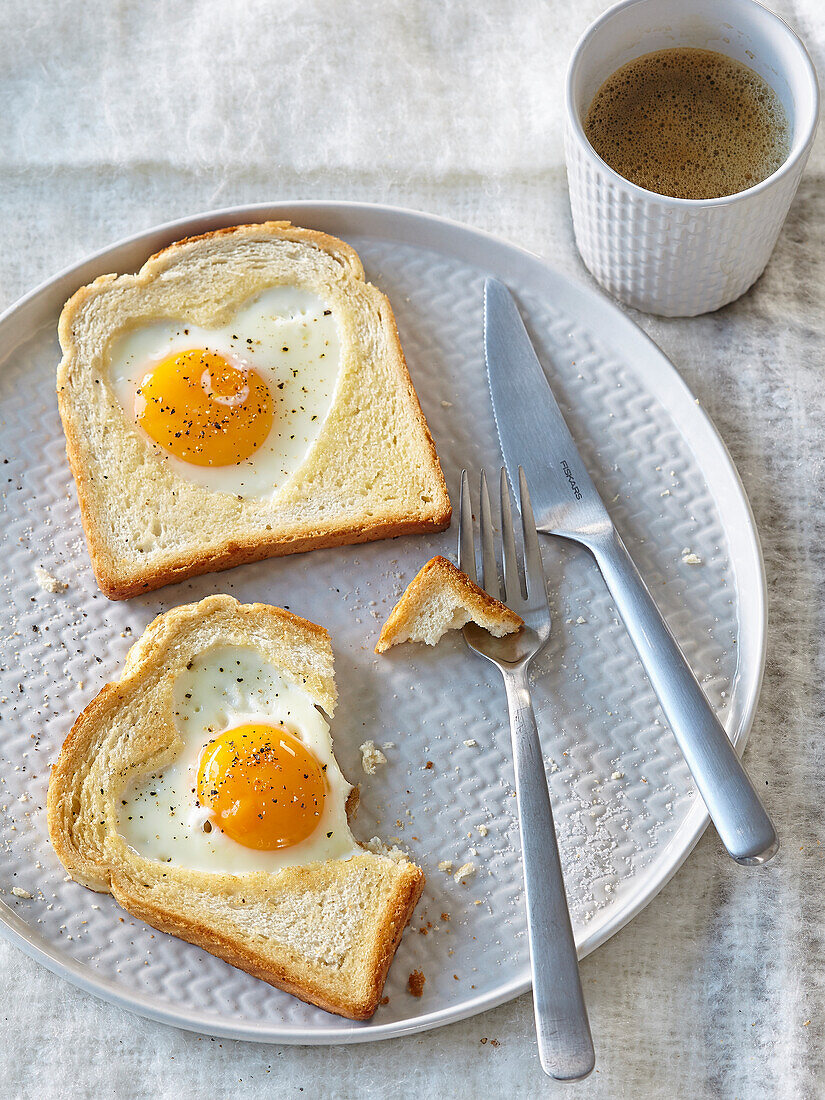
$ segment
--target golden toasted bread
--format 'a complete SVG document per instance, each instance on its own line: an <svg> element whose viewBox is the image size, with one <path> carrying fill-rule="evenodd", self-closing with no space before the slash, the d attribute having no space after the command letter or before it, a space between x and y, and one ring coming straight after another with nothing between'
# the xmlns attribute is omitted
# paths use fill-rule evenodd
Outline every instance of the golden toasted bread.
<svg viewBox="0 0 825 1100"><path fill-rule="evenodd" d="M58 329L63 355L57 374L59 408L94 572L102 591L119 600L196 575L267 557L446 528L452 511L434 445L410 379L389 300L365 279L359 256L348 245L333 237L278 221L230 228L177 242L149 259L137 274L105 275L79 290L63 308ZM240 309L270 287L295 287L320 299L335 320L339 346L337 383L321 427L295 470L262 494L219 491L192 480L139 425L115 394L110 373L112 348L120 338L165 318L209 329L229 324Z"/></svg>
<svg viewBox="0 0 825 1100"><path fill-rule="evenodd" d="M392 646L407 641L421 641L434 646L447 631L461 628L469 622L473 622L498 637L517 631L523 624L521 617L484 591L446 558L437 556L426 563L410 583L382 628L375 652L382 653Z"/></svg>
<svg viewBox="0 0 825 1100"><path fill-rule="evenodd" d="M336 704L332 651L326 631L283 610L262 604L242 605L229 596L210 596L202 602L177 608L157 618L130 651L120 679L104 687L76 721L53 768L48 795L48 825L52 844L71 877L93 890L111 893L125 909L157 928L195 944L255 976L327 1010L356 1019L368 1018L376 1009L391 960L423 887L423 872L396 850L389 852L375 840L368 850L353 840L352 855L266 871L228 873L225 867L202 871L148 857L128 845L119 828L118 809L125 794L143 776L163 772L183 750L174 704L175 682L198 657L219 645L250 648L330 715Z"/></svg>

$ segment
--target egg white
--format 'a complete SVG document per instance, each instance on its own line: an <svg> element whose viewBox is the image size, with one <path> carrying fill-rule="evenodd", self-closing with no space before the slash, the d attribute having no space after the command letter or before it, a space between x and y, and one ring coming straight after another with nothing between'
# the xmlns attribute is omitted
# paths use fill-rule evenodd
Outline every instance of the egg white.
<svg viewBox="0 0 825 1100"><path fill-rule="evenodd" d="M244 304L227 324L207 329L179 320L160 320L138 327L115 339L109 351L109 381L128 421L144 436L159 459L168 463L178 475L204 487L245 497L269 498L274 495L300 466L319 433L332 403L340 369L340 344L334 312L320 297L303 289L284 285L269 288ZM137 424L134 413L136 391L153 367L171 354L192 349L210 349L234 363L255 369L269 386L274 400L273 426L263 444L247 459L228 467L206 467L184 462L157 445Z"/></svg>
<svg viewBox="0 0 825 1100"><path fill-rule="evenodd" d="M345 780L334 757L329 726L306 692L252 648L220 645L199 654L173 685L175 725L183 743L177 758L160 772L145 777L123 793L118 814L118 832L139 855L187 869L228 873L267 871L324 860L348 858L361 851L349 829L345 806L352 786ZM282 725L301 740L325 767L327 790L322 816L314 832L300 844L269 852L244 847L221 831L210 818L210 810L197 801L197 775L201 750L220 733L251 721Z"/></svg>

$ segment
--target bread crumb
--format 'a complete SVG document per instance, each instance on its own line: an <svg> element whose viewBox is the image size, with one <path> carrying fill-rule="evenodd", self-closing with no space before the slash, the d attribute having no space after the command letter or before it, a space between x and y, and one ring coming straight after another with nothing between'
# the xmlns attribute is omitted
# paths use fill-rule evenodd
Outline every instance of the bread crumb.
<svg viewBox="0 0 825 1100"><path fill-rule="evenodd" d="M52 594L59 594L65 592L69 587L67 583L62 582L42 566L38 564L35 568L35 578L38 584L41 589Z"/></svg>
<svg viewBox="0 0 825 1100"><path fill-rule="evenodd" d="M27 899L32 899L33 895L29 892L21 887L16 886L12 888L12 894L18 898Z"/></svg>
<svg viewBox="0 0 825 1100"><path fill-rule="evenodd" d="M463 741L464 745L468 747L476 747L478 743L476 739L467 739Z"/></svg>
<svg viewBox="0 0 825 1100"><path fill-rule="evenodd" d="M577 625L582 625L586 624L587 620L582 617L583 616L578 616L576 620L575 621Z"/></svg>
<svg viewBox="0 0 825 1100"><path fill-rule="evenodd" d="M474 864L470 862L466 862L457 870L453 876L455 882L458 883L462 880L470 878L476 874L476 868Z"/></svg>
<svg viewBox="0 0 825 1100"><path fill-rule="evenodd" d="M697 554L692 552L687 548L685 548L682 553L682 562L689 565L699 565L703 564L702 559Z"/></svg>
<svg viewBox="0 0 825 1100"><path fill-rule="evenodd" d="M452 871L453 863L451 860L443 860L438 863L438 869L444 872L448 872L448 873Z"/></svg>
<svg viewBox="0 0 825 1100"><path fill-rule="evenodd" d="M407 990L413 997L421 997L423 994L423 989L426 979L423 973L419 970L414 970L409 975L407 985Z"/></svg>
<svg viewBox="0 0 825 1100"><path fill-rule="evenodd" d="M387 763L387 759L383 752L378 749L373 740L369 740L360 745L360 750L362 757L362 766L365 773L369 775L375 774L378 767Z"/></svg>
<svg viewBox="0 0 825 1100"><path fill-rule="evenodd" d="M374 854L383 856L397 862L405 862L408 858L405 852L400 848L395 845L391 847L386 844L378 837L373 837L362 846Z"/></svg>
<svg viewBox="0 0 825 1100"><path fill-rule="evenodd" d="M624 778L624 773L620 771L614 771L611 775L611 779L615 780L619 780Z"/></svg>
<svg viewBox="0 0 825 1100"><path fill-rule="evenodd" d="M441 917L442 921L448 922L451 918L449 913L445 912L441 912Z"/></svg>
<svg viewBox="0 0 825 1100"><path fill-rule="evenodd" d="M486 837L488 834L488 827L484 824L480 824L475 827L477 831L482 837Z"/></svg>

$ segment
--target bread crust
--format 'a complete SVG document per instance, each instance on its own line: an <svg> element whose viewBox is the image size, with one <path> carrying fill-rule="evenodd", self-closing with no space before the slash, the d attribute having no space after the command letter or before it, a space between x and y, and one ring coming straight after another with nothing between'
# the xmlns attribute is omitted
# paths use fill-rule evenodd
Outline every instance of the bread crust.
<svg viewBox="0 0 825 1100"><path fill-rule="evenodd" d="M136 275L105 275L78 290L63 307L58 329L63 355L57 374L58 405L66 439L67 456L76 485L83 527L95 576L104 595L114 600L125 599L208 572L218 571L270 557L446 529L453 513L432 436L412 384L389 299L366 281L359 256L349 245L327 234L294 226L288 222L276 221L225 228L178 241L151 256ZM192 531L184 547L154 552L143 560L129 559L126 546L118 545L107 517L108 494L125 491L119 486L102 486L107 477L87 439L86 413L90 402L90 389L77 381L88 371L100 382L100 369L80 335L92 316L110 296L145 290L206 250L225 244L253 249L274 241L288 241L326 253L342 280L366 293L385 340L388 383L401 404L406 430L415 437L416 474L395 465L393 477L418 479L426 488L419 502L363 509L359 516L327 514L317 520L279 518L283 491L296 484L312 456L325 453L327 423L298 469L274 497L268 512L262 505L252 519L237 505L237 529L222 536ZM197 496L231 509L232 496L197 487ZM162 463L139 433L134 433L149 462ZM335 454L334 447L328 461L346 465L347 454ZM383 459L387 467L394 462L389 451ZM153 501L145 501L145 512L150 515ZM123 418L121 431L132 430Z"/></svg>
<svg viewBox="0 0 825 1100"><path fill-rule="evenodd" d="M344 524L334 529L331 525L323 532L280 538L270 536L240 543L232 539L221 547L202 552L192 551L185 559L126 577L114 571L103 540L97 532L91 508L84 508L81 486L79 480L77 484L83 525L95 577L102 592L113 601L124 600L207 573L223 571L262 560L322 549L359 544L407 535L443 531L451 519L415 520L366 524L356 531ZM74 473L75 467L70 456L70 464Z"/></svg>
<svg viewBox="0 0 825 1100"><path fill-rule="evenodd" d="M447 559L439 555L429 560L419 571L407 587L382 628L374 652L381 654L394 645L409 639L416 629L421 612L427 601L442 593L451 593L456 603L463 607L472 621L499 636L517 631L523 624L523 619L500 601L491 596Z"/></svg>
<svg viewBox="0 0 825 1100"><path fill-rule="evenodd" d="M397 878L392 895L382 915L367 965L370 976L366 989L354 997L346 999L331 995L325 985L305 976L298 977L286 966L262 965L260 957L218 930L180 915L173 915L159 907L150 904L136 891L131 880L113 875L111 879L111 893L124 909L158 930L175 936L203 949L251 975L329 1012L355 1020L369 1019L377 1009L392 959L423 890L425 881L423 872L416 865L408 864Z"/></svg>
<svg viewBox="0 0 825 1100"><path fill-rule="evenodd" d="M105 685L76 720L53 767L48 794L48 829L53 848L73 879L94 890L111 893L126 910L160 930L186 940L265 981L326 1010L355 1019L366 1019L375 1012L396 947L424 886L424 873L415 864L366 851L350 858L240 875L188 871L139 856L116 834L118 783L132 766L142 768L162 758L164 726L172 719L168 702L175 673L194 657L197 646L248 637L274 661L279 653L294 653L291 665L280 664L330 714L336 706L329 637L324 629L270 605L241 605L232 597L220 595L158 615L131 649L119 681ZM363 900L363 915L347 902L347 914L352 923L350 948L333 964L301 947L302 941L280 931L268 940L239 931L247 903L255 908L250 927L257 929L267 915L310 893L319 899L338 896ZM346 801L349 816L357 804L357 787ZM143 747L133 750L130 738Z"/></svg>

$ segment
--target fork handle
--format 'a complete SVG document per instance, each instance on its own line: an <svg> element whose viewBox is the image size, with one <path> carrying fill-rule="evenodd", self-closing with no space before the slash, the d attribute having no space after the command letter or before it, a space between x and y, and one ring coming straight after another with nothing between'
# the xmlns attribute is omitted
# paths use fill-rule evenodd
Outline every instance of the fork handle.
<svg viewBox="0 0 825 1100"><path fill-rule="evenodd" d="M624 622L723 844L733 859L742 864L763 863L779 849L776 832L729 739L672 635L618 533L613 530L606 540L595 542L590 546L617 608Z"/></svg>
<svg viewBox="0 0 825 1100"><path fill-rule="evenodd" d="M545 771L525 667L504 671L510 721L522 848L535 1015L540 1059L545 1073L559 1080L578 1080L590 1074L595 1062L594 1049L584 1000Z"/></svg>

